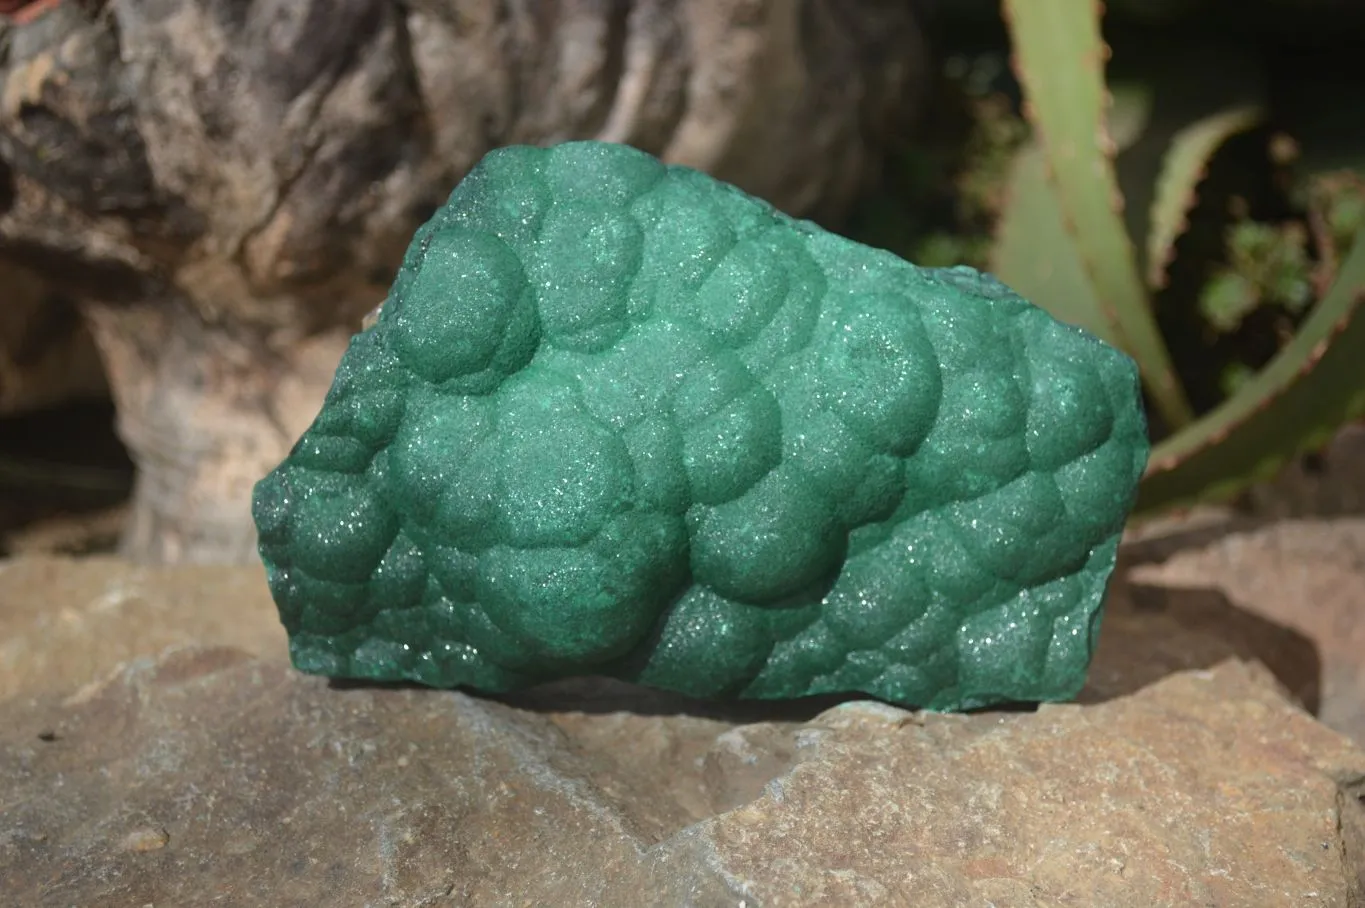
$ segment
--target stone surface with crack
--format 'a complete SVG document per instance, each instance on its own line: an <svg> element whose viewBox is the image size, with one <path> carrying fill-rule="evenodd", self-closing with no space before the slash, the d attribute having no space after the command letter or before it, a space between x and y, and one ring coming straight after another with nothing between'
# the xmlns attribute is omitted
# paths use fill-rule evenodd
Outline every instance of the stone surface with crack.
<svg viewBox="0 0 1365 908"><path fill-rule="evenodd" d="M187 648L134 665L60 702L0 708L0 777L7 803L0 825L0 873L15 904L441 904L636 905L645 891L658 904L860 905L1077 904L1132 907L1181 904L1349 906L1360 890L1365 754L1288 703L1264 671L1236 662L1173 677L1102 706L1048 706L1035 714L925 715L854 701L807 716L763 719L677 714L679 704L591 686L559 691L557 699L510 704L417 689L329 689L326 682L226 649Z"/></svg>
<svg viewBox="0 0 1365 908"><path fill-rule="evenodd" d="M1321 667L1312 639L1250 613L1261 590L1273 590L1306 619L1301 626L1345 639L1360 613L1365 536L1356 520L1239 534L1171 563L1173 586L1160 586L1154 568L1140 586L1117 583L1084 704L960 717L917 714L857 700L715 706L603 680L566 683L497 700L422 689L339 687L289 670L284 638L258 568L135 568L114 559L30 559L0 564L0 879L14 904L539 904L636 906L643 891L668 904L733 905L1090 905L1117 908L1198 904L1351 908L1365 896L1365 753L1303 712L1285 692L1311 699ZM1284 557L1336 578L1338 598L1276 582ZM1328 678L1321 706L1339 719L1362 694ZM1359 654L1329 649L1317 638L1328 663Z"/></svg>

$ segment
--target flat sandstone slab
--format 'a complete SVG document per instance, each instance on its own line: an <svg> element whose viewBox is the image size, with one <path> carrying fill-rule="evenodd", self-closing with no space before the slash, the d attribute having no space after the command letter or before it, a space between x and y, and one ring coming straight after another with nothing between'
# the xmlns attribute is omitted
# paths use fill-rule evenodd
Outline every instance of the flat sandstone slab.
<svg viewBox="0 0 1365 908"><path fill-rule="evenodd" d="M1290 693L1340 720L1359 692L1348 684L1346 615L1359 610L1360 521L1305 522L1228 536L1116 584L1082 706L961 718L914 714L863 702L821 712L830 702L707 707L616 683L574 682L500 702L435 691L333 688L287 669L284 637L258 568L138 568L114 559L23 559L0 567L0 639L5 662L0 712L0 875L14 904L259 904L476 903L629 904L642 891L676 904L807 904L1188 905L1351 904L1346 893L1362 892L1361 753L1289 705L1264 673L1229 660L1264 661Z"/></svg>
<svg viewBox="0 0 1365 908"><path fill-rule="evenodd" d="M1314 682L1318 685L1316 714L1325 723L1365 746L1365 518L1357 516L1326 520L1282 520L1258 527L1254 522L1220 521L1191 539L1175 530L1130 549L1136 554L1143 545L1149 551L1128 577L1132 588L1170 597L1217 596L1229 605L1228 612L1246 620L1253 616L1279 628L1281 656L1289 640L1312 641L1319 667ZM1277 651L1267 651L1262 657L1291 688L1300 687L1272 664Z"/></svg>
<svg viewBox="0 0 1365 908"><path fill-rule="evenodd" d="M0 699L66 692L101 677L128 660L155 656L170 647L197 644L229 645L254 654L284 653L287 641L260 567L198 566L143 567L115 558L30 557L0 561Z"/></svg>
<svg viewBox="0 0 1365 908"><path fill-rule="evenodd" d="M678 703L612 682L577 682L515 706L451 691L343 687L228 648L180 648L158 660L140 662L62 702L0 704L0 876L14 905L199 905L528 904L636 906L644 892L657 904L860 905L1352 905L1365 888L1365 754L1287 702L1266 671L1240 662L1174 675L1132 695L1094 706L1046 706L1036 713L918 714L864 701L847 702L800 722L789 717L740 724L722 715L676 713Z"/></svg>

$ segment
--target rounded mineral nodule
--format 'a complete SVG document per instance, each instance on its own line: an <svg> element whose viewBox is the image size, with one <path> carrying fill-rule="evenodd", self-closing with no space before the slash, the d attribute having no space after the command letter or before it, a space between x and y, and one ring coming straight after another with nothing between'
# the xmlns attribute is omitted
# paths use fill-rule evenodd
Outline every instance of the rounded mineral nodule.
<svg viewBox="0 0 1365 908"><path fill-rule="evenodd" d="M298 668L325 675L504 691L567 675L604 674L697 696L779 698L855 690L908 706L947 709L1072 697L1085 680L1120 534L1149 451L1136 370L1127 356L1032 305L992 278L967 268L924 269L792 219L728 185L621 145L577 141L545 149L515 146L490 153L418 232L377 320L352 340L318 419L254 493L260 550Z"/></svg>

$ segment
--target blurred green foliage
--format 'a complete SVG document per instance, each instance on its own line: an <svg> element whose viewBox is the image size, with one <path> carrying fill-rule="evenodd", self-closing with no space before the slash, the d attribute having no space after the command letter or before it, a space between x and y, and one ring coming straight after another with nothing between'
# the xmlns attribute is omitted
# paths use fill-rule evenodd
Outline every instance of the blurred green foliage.
<svg viewBox="0 0 1365 908"><path fill-rule="evenodd" d="M968 264L992 271L1041 306L1126 350L1141 366L1155 441L1138 508L1153 511L1231 497L1329 439L1340 426L1365 414L1365 118L1349 114L1365 86L1357 56L1323 46L1358 10L1330 0L1301 5L1256 0L1235 8L1221 3L1114 4L1110 15L1091 0L1005 0L954 6L959 32L942 42L948 51L939 95L926 132L906 148L893 190L865 212L859 236L927 265Z"/></svg>

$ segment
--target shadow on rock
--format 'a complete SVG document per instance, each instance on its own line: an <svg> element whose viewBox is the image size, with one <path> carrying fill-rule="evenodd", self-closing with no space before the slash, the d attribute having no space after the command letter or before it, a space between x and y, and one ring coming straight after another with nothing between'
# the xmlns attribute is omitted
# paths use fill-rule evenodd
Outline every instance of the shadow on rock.
<svg viewBox="0 0 1365 908"><path fill-rule="evenodd" d="M759 722L802 723L833 707L849 702L877 699L857 692L822 695L783 700L740 700L708 701L607 677L585 676L551 681L518 691L491 693L468 688L459 688L460 692L475 699L501 704L521 711L546 714L575 713L587 716L599 716L627 713L642 717L685 717L737 724ZM381 682L357 679L336 678L326 681L332 690L429 690L424 685L408 682Z"/></svg>
<svg viewBox="0 0 1365 908"><path fill-rule="evenodd" d="M1261 662L1296 701L1314 715L1320 710L1322 690L1322 659L1314 642L1301 632L1234 605L1222 592L1211 588L1181 588L1118 582L1110 597L1099 644L1087 684L1078 699L1081 703L1096 703L1128 695L1179 671L1210 668L1230 658Z"/></svg>
<svg viewBox="0 0 1365 908"><path fill-rule="evenodd" d="M496 696L497 700L516 708L540 712L578 712L590 715L599 715L625 711L644 716L682 715L737 724L755 722L806 722L828 709L848 701L875 699L859 693L833 694L782 700L754 700L708 701L644 687L610 678L591 677L556 681L522 691Z"/></svg>
<svg viewBox="0 0 1365 908"><path fill-rule="evenodd" d="M1234 605L1220 591L1210 588L1175 588L1131 583L1117 579L1107 604L1101 639L1086 685L1077 699L1083 703L1095 703L1126 696L1179 671L1210 668L1225 660L1257 661L1265 665L1297 702L1316 716L1321 703L1322 662L1315 643L1304 634ZM707 701L604 677L580 677L552 681L523 690L498 694L463 689L469 696L531 713L600 716L627 713L643 718L679 716L734 724L807 722L828 709L847 702L877 700L858 691L785 700ZM335 679L328 682L333 689L425 689L418 685ZM1035 703L1006 703L981 712L1027 712L1035 708Z"/></svg>
<svg viewBox="0 0 1365 908"><path fill-rule="evenodd" d="M1296 701L1316 716L1322 702L1322 659L1313 640L1296 630L1236 606L1222 592L1211 588L1179 588L1129 583L1119 578L1111 592L1097 652L1079 702L1095 703L1129 695L1176 672L1209 668L1225 660L1257 661L1264 664ZM679 716L730 723L803 723L842 703L877 699L855 692L782 700L707 701L603 677L581 677L553 681L520 691L496 694L465 690L470 696L532 713L596 716L627 713L640 717ZM421 687L332 679L334 690ZM995 705L986 712L1027 712L1035 708L1033 703Z"/></svg>
<svg viewBox="0 0 1365 908"><path fill-rule="evenodd" d="M1241 533L1253 532L1271 524L1269 519L1243 514L1218 511L1212 511L1197 517L1155 519L1130 530L1124 539L1119 556L1120 569L1164 562L1182 552L1201 549Z"/></svg>

